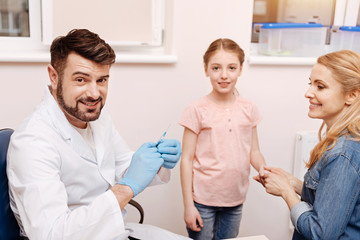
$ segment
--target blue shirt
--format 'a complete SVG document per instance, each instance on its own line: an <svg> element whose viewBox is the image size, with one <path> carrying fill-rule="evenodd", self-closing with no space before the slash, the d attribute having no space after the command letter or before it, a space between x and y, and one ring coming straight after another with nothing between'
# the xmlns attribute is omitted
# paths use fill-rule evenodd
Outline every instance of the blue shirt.
<svg viewBox="0 0 360 240"><path fill-rule="evenodd" d="M302 201L294 206L291 210L291 219L296 229L294 232L293 239L324 239L328 240L335 239L360 239L360 200L359 196L360 190L360 142L352 140L350 136L342 136L337 141L334 147L324 153L320 160L311 167L304 176L304 183L301 197Z"/></svg>

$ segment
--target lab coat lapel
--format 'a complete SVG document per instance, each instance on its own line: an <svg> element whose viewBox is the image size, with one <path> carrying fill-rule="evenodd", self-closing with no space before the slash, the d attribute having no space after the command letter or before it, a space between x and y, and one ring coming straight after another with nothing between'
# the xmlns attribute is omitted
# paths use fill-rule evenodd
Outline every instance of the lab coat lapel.
<svg viewBox="0 0 360 240"><path fill-rule="evenodd" d="M92 130L94 141L96 152L96 157L98 165L101 166L102 160L103 162L105 147L105 130L103 125L99 124L98 120L93 122L91 122L90 125Z"/></svg>
<svg viewBox="0 0 360 240"><path fill-rule="evenodd" d="M104 159L105 156L106 144L111 144L107 142L106 135L106 130L104 125L98 120L96 121L90 123L90 124L92 131L94 140L94 144L96 149L96 157L99 170L101 174L108 183L112 185L114 182L115 167L111 168L112 167L109 168L108 164L112 162Z"/></svg>
<svg viewBox="0 0 360 240"><path fill-rule="evenodd" d="M81 133L77 132L73 127L70 131L71 131L71 144L73 149L83 158L96 164L97 162L97 161L89 145L88 145L80 134Z"/></svg>

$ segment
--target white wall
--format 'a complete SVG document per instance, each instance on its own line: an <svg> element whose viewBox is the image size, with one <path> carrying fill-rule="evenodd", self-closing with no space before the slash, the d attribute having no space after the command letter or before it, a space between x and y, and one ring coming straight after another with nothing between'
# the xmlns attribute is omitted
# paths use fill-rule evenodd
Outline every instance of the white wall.
<svg viewBox="0 0 360 240"><path fill-rule="evenodd" d="M176 123L186 105L209 92L211 87L203 72L202 55L210 43L217 38L226 37L235 39L248 55L249 48L252 14L252 1L236 0L219 1L215 0L175 0L173 18L173 47L179 59L176 65L138 64L115 64L111 70L111 82L107 107L119 131L133 149L137 149L144 141L156 141L170 123L172 123L167 136L181 140L183 129ZM310 120L307 116L308 101L304 98L311 66L278 66L250 65L246 64L237 86L241 95L255 102L263 116L263 120L258 127L260 146L268 164L282 167L291 173L294 151L295 135L296 131L317 129L320 121ZM29 114L41 99L47 82L46 64L0 63L0 105L1 109L0 128L9 127L15 128L24 117ZM289 216L287 206L281 199L268 195L260 185L251 180L247 199L244 205L243 216L240 231L240 236L258 235L263 234L272 240L290 239ZM170 184L149 188L136 198L145 208L145 223L162 227L181 234L186 234L183 213L182 199L179 175L179 165L173 171L173 175ZM251 176L256 174L253 170Z"/></svg>

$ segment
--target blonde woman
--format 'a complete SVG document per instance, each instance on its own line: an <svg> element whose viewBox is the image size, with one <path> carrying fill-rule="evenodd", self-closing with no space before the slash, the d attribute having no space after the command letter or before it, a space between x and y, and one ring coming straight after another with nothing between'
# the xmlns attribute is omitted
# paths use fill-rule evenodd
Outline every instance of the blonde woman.
<svg viewBox="0 0 360 240"><path fill-rule="evenodd" d="M307 164L308 170L304 177L304 183L279 168L265 167L268 171L265 175L265 188L268 193L282 197L286 202L291 212L291 219L295 227L293 239L360 239L360 110L360 54L347 50L327 54L318 58L317 62L313 67L310 77L310 86L304 97L309 98L309 117L324 120L319 132L320 141L311 152L310 159ZM300 200L297 194L301 194Z"/></svg>

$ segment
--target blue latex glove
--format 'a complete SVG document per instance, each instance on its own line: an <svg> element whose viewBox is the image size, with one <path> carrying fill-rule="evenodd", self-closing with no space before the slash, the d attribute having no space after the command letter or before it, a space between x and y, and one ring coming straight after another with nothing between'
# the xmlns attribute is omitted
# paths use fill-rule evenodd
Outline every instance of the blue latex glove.
<svg viewBox="0 0 360 240"><path fill-rule="evenodd" d="M164 162L162 166L169 169L173 169L179 160L182 152L181 151L181 145L179 141L175 139L162 139L158 142L157 146L157 150L161 155L162 159L163 157Z"/></svg>
<svg viewBox="0 0 360 240"><path fill-rule="evenodd" d="M142 145L133 155L132 160L128 169L128 170L122 180L118 184L126 185L130 187L133 191L134 195L135 196L144 190L151 182L164 162L165 161L161 158L161 154L157 150L156 143L148 142Z"/></svg>

